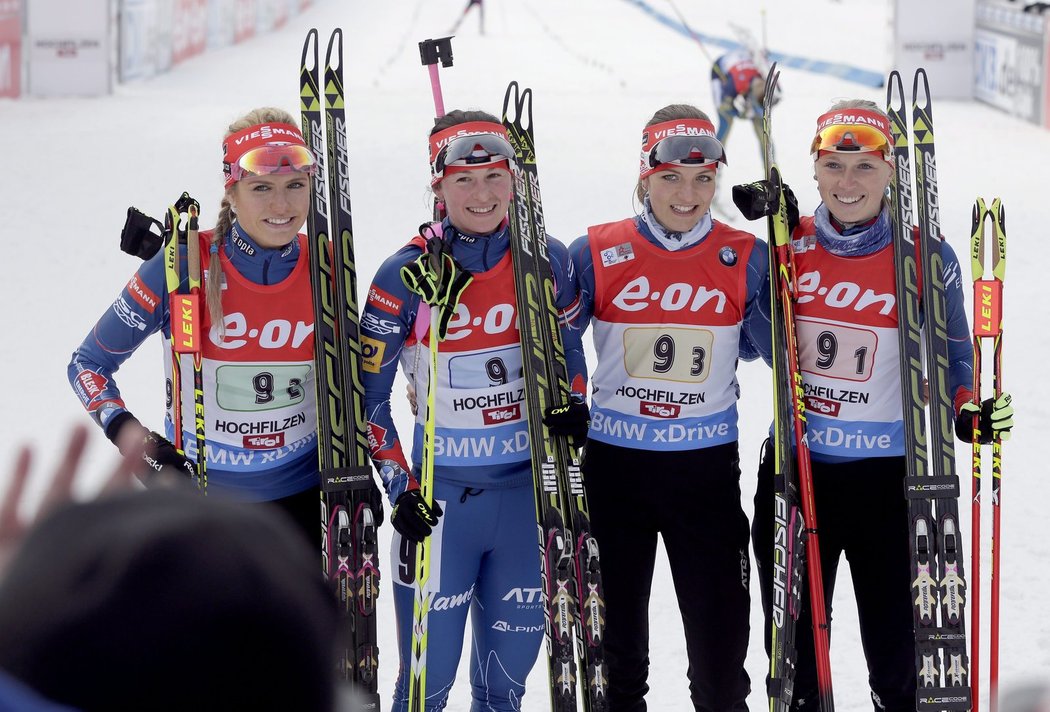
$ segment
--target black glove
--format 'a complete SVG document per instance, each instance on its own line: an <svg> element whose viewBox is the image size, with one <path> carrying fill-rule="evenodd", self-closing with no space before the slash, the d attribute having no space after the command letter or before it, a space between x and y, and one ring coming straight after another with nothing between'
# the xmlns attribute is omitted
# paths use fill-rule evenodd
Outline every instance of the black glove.
<svg viewBox="0 0 1050 712"><path fill-rule="evenodd" d="M157 220L143 213L134 207L129 207L125 223L120 236L120 247L123 252L148 261L160 248L165 236L163 224Z"/></svg>
<svg viewBox="0 0 1050 712"><path fill-rule="evenodd" d="M980 407L978 428L980 444L990 444L997 434L1001 440L1008 440L1013 426L1013 415L1012 398L1009 393L1003 393L996 399L989 398L983 401ZM972 442L973 432L973 418L978 412L978 407L970 401L961 407L955 423L956 434L959 439L966 442Z"/></svg>
<svg viewBox="0 0 1050 712"><path fill-rule="evenodd" d="M148 483L160 474L169 478L177 478L175 483L182 484L181 477L187 478L187 482L195 483L197 479L196 465L191 461L168 440L156 432L148 432L145 438L145 448L142 455L143 465L139 474L143 481Z"/></svg>
<svg viewBox="0 0 1050 712"><path fill-rule="evenodd" d="M773 184L768 180L762 180L747 184L735 185L732 189L733 202L747 220L754 220L764 217L772 216L777 210L776 196ZM787 183L782 185L787 211L789 233L793 233L800 220L797 200Z"/></svg>
<svg viewBox="0 0 1050 712"><path fill-rule="evenodd" d="M418 488L404 491L397 499L391 514L391 523L397 532L410 541L420 543L429 535L443 513L442 509L437 501L428 506Z"/></svg>
<svg viewBox="0 0 1050 712"><path fill-rule="evenodd" d="M589 408L583 395L576 393L572 393L564 404L548 408L544 414L543 421L552 435L570 437L575 443L584 441L588 433L590 422Z"/></svg>
<svg viewBox="0 0 1050 712"><path fill-rule="evenodd" d="M136 469L135 474L147 486L196 483L197 473L195 464L191 461L169 441L161 435L155 432L146 431L140 423L130 412L124 411L113 418L106 426L105 435L119 448L119 433L123 427L133 427L141 429L144 433L144 445L141 456L142 462Z"/></svg>

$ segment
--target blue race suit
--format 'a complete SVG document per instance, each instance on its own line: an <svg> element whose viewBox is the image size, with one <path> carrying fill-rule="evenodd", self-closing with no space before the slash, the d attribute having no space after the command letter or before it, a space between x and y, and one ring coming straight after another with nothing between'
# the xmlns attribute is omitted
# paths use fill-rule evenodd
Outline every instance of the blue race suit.
<svg viewBox="0 0 1050 712"><path fill-rule="evenodd" d="M432 533L430 583L433 598L428 620L426 710L444 709L460 658L468 609L472 613L471 675L473 710L520 710L525 680L535 661L544 630L536 523L517 315L509 250L510 231L504 226L491 235L467 235L445 222L439 228L459 265L473 274L473 280L462 294L445 339L440 342L436 391L434 497L445 512ZM401 282L400 269L421 255L423 243L418 237L384 262L371 285L362 315L363 376L373 457L392 502L416 483L391 416L390 398L399 363L419 398L412 455L413 465L420 466L429 372L429 308ZM415 545L395 533L392 545L395 606L398 621L401 667L394 694L394 711L406 710L412 634ZM580 334L573 324L577 307L576 280L564 245L548 241L570 379L580 384L585 375Z"/></svg>
<svg viewBox="0 0 1050 712"><path fill-rule="evenodd" d="M253 364L222 365L226 373L264 373L272 377L252 380L239 393L228 387L220 373L205 394L207 408L208 490L244 500L267 501L289 497L318 485L315 400L312 365L306 362L312 355L312 314L308 307L310 298L307 257L300 238L279 249L262 248L235 222L222 244L221 255L210 255L207 244L209 232L201 232L203 260L219 257L224 261L224 331L213 328L204 308L206 367L209 349L218 354L243 344L262 356ZM90 414L102 428L126 409L114 376L121 364L155 332L170 337L170 317L165 276L165 257L163 249L143 264L74 352L67 371L70 384ZM187 457L196 458L196 443L193 424L192 376L184 356L182 386L184 391L183 426ZM255 413L255 423L236 422L218 417L228 409ZM226 295L236 295L252 307L243 310L225 309ZM272 419L258 408L283 406L294 414ZM256 324L244 320L257 303L267 322ZM169 379L169 402L163 430L166 437L173 440ZM183 286L187 280L185 250L180 246ZM293 373L285 382L278 382L280 373ZM287 355L293 347L302 353L292 358ZM221 430L223 442L212 442Z"/></svg>

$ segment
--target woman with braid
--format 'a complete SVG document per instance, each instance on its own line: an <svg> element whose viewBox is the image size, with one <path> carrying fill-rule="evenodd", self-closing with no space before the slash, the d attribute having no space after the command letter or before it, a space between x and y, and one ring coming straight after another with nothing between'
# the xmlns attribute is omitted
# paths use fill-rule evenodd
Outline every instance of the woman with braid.
<svg viewBox="0 0 1050 712"><path fill-rule="evenodd" d="M198 233L206 302L202 307L203 380L208 493L246 501L272 501L288 512L312 542L316 539L318 523L318 467L313 359L313 314L306 237L297 232L307 218L315 160L292 116L278 108L255 109L230 125L222 144L225 189L215 229ZM150 431L125 407L113 373L156 331L168 339L171 327L163 250L143 264L73 354L68 370L69 380L84 406L122 453L147 443L140 475L146 480L193 478L196 472L194 417L192 358L182 358L183 452L175 448L170 379L164 430ZM185 248L180 247L183 283L187 278ZM170 349L164 348L166 373L170 373Z"/></svg>

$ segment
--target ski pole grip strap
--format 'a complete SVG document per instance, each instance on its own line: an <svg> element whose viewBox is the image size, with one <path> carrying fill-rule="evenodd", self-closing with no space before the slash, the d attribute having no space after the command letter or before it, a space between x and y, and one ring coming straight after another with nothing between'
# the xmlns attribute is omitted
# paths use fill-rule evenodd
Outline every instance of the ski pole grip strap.
<svg viewBox="0 0 1050 712"><path fill-rule="evenodd" d="M951 475L943 475L941 476L913 476L905 478L905 490L907 499L934 499L959 498L959 480L957 476Z"/></svg>
<svg viewBox="0 0 1050 712"><path fill-rule="evenodd" d="M362 490L371 488L373 483L371 466L350 466L348 467L330 468L321 471L321 489L327 492L335 492L351 490Z"/></svg>

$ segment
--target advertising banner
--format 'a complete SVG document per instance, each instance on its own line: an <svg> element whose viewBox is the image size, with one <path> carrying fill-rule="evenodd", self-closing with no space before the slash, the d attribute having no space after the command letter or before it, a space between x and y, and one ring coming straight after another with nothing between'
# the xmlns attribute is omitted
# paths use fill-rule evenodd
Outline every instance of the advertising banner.
<svg viewBox="0 0 1050 712"><path fill-rule="evenodd" d="M110 55L110 5L108 0L83 0L73 3L62 0L33 0L28 7L28 91L32 96L96 95L109 94L112 86Z"/></svg>
<svg viewBox="0 0 1050 712"><path fill-rule="evenodd" d="M234 0L235 4L234 23L234 42L237 43L244 41L254 36L256 32L256 0Z"/></svg>
<svg viewBox="0 0 1050 712"><path fill-rule="evenodd" d="M901 72L908 85L917 67L924 67L929 77L931 92L934 97L968 99L972 97L974 24L974 0L895 0L893 67Z"/></svg>
<svg viewBox="0 0 1050 712"><path fill-rule="evenodd" d="M1018 9L998 3L982 2L977 5L976 18L974 92L975 98L1035 124L1046 125L1049 117L1047 108L1048 94L1047 80L1050 58L1047 51L1047 20L1043 15L1022 12Z"/></svg>
<svg viewBox="0 0 1050 712"><path fill-rule="evenodd" d="M176 64L203 52L207 45L208 0L175 0L173 9L172 26L172 63Z"/></svg>

